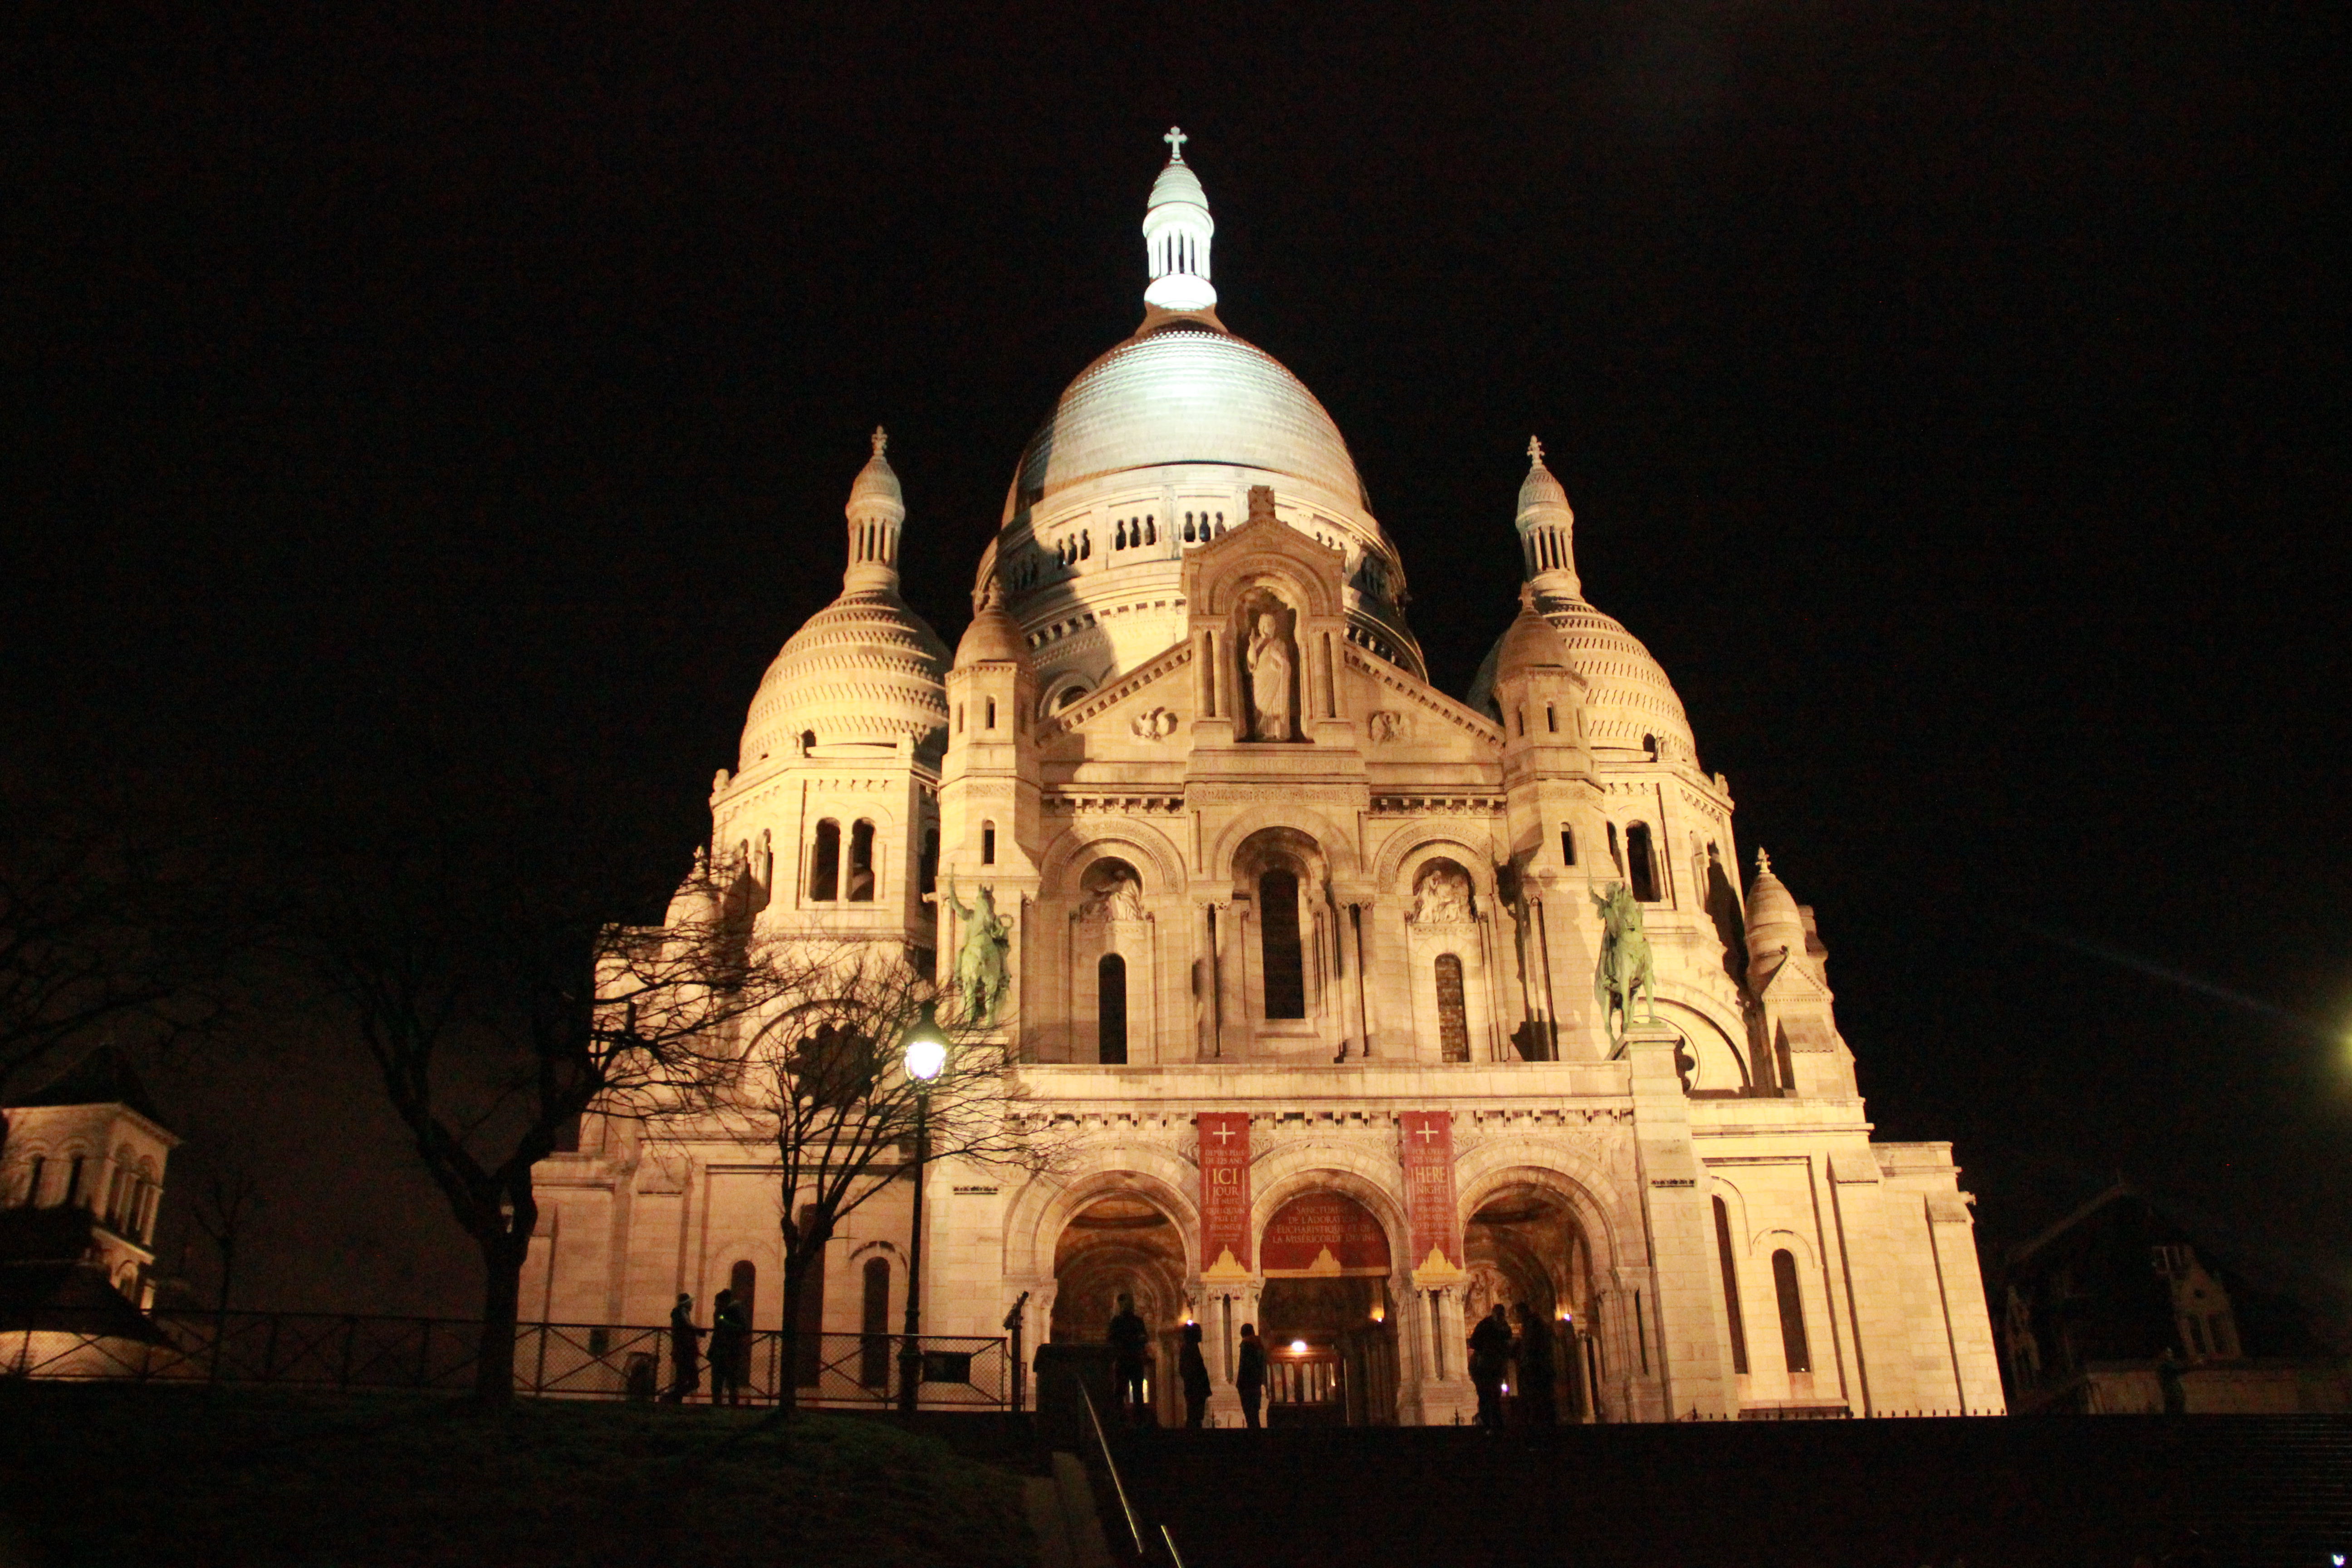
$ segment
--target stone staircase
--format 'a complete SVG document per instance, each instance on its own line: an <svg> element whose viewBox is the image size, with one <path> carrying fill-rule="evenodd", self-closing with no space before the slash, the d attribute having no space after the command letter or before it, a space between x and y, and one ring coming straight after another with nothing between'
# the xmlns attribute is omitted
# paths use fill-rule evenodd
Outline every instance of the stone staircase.
<svg viewBox="0 0 2352 1568"><path fill-rule="evenodd" d="M2329 1568L2352 1555L2352 1416L2180 1416L1738 1423L1565 1428L1544 1434L1444 1428L1126 1433L1112 1447L1147 1535L1164 1524L1188 1568L1364 1568L1391 1563L1450 1568L1549 1563L1640 1568ZM1134 1560L1123 1521L1106 1515L1114 1552Z"/></svg>

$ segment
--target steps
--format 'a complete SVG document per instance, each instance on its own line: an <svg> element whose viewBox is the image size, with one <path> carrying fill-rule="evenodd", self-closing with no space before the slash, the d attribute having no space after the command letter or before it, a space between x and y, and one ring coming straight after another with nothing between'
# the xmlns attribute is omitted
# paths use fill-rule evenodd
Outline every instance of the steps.
<svg viewBox="0 0 2352 1568"><path fill-rule="evenodd" d="M1943 1568L2132 1567L2136 1559L2239 1568L2329 1568L2332 1553L2352 1554L2352 1416L1925 1419L1921 1420L1572 1427L1544 1434L1443 1428L1128 1433L1114 1439L1120 1468L1143 1519L1169 1526L1189 1568L1370 1568L1373 1565L1591 1564L1598 1568Z"/></svg>

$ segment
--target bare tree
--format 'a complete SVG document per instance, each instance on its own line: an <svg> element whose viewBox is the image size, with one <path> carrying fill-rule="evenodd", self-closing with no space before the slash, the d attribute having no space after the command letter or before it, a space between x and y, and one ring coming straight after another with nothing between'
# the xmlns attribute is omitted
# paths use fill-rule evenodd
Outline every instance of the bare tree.
<svg viewBox="0 0 2352 1568"><path fill-rule="evenodd" d="M221 964L243 930L218 910L202 912L209 890L193 853L170 856L119 826L135 814L56 786L41 787L15 773L0 781L0 816L11 824L0 839L0 1103L39 1069L60 1064L74 1050L109 1039L155 1045L201 1028L219 1013ZM0 1117L0 1145L5 1145L6 1120Z"/></svg>
<svg viewBox="0 0 2352 1568"><path fill-rule="evenodd" d="M743 1019L738 1046L713 1054L698 1103L679 1105L679 1135L706 1136L714 1125L747 1145L773 1149L785 1268L779 1402L787 1411L796 1403L803 1350L798 1340L803 1304L827 1243L845 1218L928 1162L952 1159L1030 1171L1055 1163L1054 1146L1023 1116L1017 1076L1002 1032L961 1023L954 1002L892 945L785 936L766 939L751 955L774 1001L758 1019ZM942 1068L927 1082L908 1074L901 1047L910 1026L933 1013L948 1045Z"/></svg>
<svg viewBox="0 0 2352 1568"><path fill-rule="evenodd" d="M263 1206L257 1178L249 1167L241 1163L215 1170L191 1206L191 1220L213 1245L219 1258L220 1276L215 1310L225 1316L229 1307L239 1244L249 1208Z"/></svg>
<svg viewBox="0 0 2352 1568"><path fill-rule="evenodd" d="M482 1259L485 1284L475 1395L487 1404L510 1400L520 1276L538 1220L531 1168L563 1144L589 1107L620 1117L666 1112L699 1091L708 1045L773 1008L778 975L746 960L745 926L730 877L715 877L702 862L672 900L669 923L647 928L610 923L630 892L593 845L549 841L549 820L526 809L519 816L411 824L412 832L381 834L370 849L331 858L318 868L293 940L377 1069L391 1108Z"/></svg>

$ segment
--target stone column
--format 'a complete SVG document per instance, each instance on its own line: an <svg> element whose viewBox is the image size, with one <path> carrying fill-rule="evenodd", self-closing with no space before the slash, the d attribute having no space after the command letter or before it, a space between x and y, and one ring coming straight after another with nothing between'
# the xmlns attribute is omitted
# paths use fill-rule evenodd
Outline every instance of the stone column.
<svg viewBox="0 0 2352 1568"><path fill-rule="evenodd" d="M1736 1413L1738 1396L1720 1353L1727 1340L1709 1209L1699 1184L1701 1169L1693 1148L1688 1103L1675 1062L1679 1036L1662 1025L1640 1024L1628 1030L1625 1051L1631 1063L1636 1149L1654 1297L1644 1331L1655 1329L1652 1348L1669 1418L1726 1416Z"/></svg>

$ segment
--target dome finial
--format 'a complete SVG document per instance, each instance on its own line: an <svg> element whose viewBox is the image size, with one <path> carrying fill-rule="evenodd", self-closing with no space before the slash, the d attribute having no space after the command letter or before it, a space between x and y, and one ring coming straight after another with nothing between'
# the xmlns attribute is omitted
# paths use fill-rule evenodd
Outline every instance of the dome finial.
<svg viewBox="0 0 2352 1568"><path fill-rule="evenodd" d="M1147 305L1168 312L1212 312L1218 300L1211 281L1211 252L1214 226L1201 182L1183 158L1182 146L1191 138L1173 125L1162 139L1170 148L1169 159L1152 187L1143 227L1151 278L1145 297Z"/></svg>
<svg viewBox="0 0 2352 1568"><path fill-rule="evenodd" d="M885 427L877 425L871 437L871 450L874 458L880 458L886 456L888 437Z"/></svg>
<svg viewBox="0 0 2352 1568"><path fill-rule="evenodd" d="M1544 454L1543 445L1538 438L1531 434L1527 450L1531 461L1531 466L1541 466Z"/></svg>
<svg viewBox="0 0 2352 1568"><path fill-rule="evenodd" d="M1758 877L1770 876L1771 870L1769 856L1759 846L1757 852Z"/></svg>

